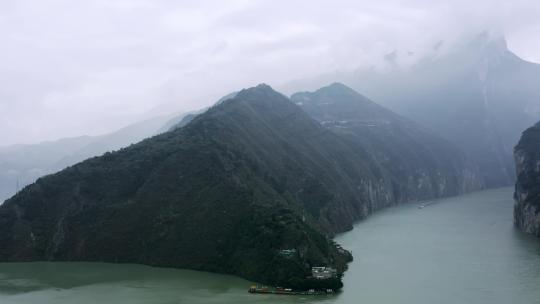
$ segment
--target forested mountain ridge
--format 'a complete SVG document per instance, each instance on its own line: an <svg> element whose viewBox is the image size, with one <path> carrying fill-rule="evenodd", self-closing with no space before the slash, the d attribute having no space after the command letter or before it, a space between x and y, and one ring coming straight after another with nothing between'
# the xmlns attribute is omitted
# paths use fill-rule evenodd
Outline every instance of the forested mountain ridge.
<svg viewBox="0 0 540 304"><path fill-rule="evenodd" d="M436 197L451 196L483 188L484 184L477 165L469 160L462 151L452 144L429 131L423 127L381 106L342 84L336 83L313 92L295 93L291 99L322 124L349 141L359 145L369 152L385 173L385 179L390 180L394 186L395 199L400 202L430 199Z"/></svg>
<svg viewBox="0 0 540 304"><path fill-rule="evenodd" d="M365 217L375 210L412 198L419 198L400 188L400 179L389 178L390 163L384 163L360 142L354 141L322 125L283 95L263 84L253 88L243 90L190 120L186 125L114 152L86 160L59 172L39 179L0 206L0 261L26 261L37 260L125 262L196 269L234 274L260 282L297 287L305 286L311 266L334 266L341 275L352 256L331 240L334 233L351 229L354 221ZM427 192L422 198L449 194ZM339 278L329 284L337 289L341 284Z"/></svg>

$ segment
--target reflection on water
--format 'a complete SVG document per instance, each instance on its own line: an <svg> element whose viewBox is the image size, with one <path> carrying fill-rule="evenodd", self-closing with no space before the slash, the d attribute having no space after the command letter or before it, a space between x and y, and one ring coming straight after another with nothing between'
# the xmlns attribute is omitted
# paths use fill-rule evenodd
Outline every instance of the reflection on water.
<svg viewBox="0 0 540 304"><path fill-rule="evenodd" d="M90 263L28 263L0 264L0 303L14 304L35 303L130 303L194 303L396 303L540 303L540 240L516 231L512 224L512 188L480 192L455 198L444 199L418 210L416 203L387 209L356 225L354 230L337 237L337 241L352 251L355 259L345 277L345 288L339 295L318 297L266 295L254 295L246 293L250 282L235 277L194 271L157 268L138 265Z"/></svg>

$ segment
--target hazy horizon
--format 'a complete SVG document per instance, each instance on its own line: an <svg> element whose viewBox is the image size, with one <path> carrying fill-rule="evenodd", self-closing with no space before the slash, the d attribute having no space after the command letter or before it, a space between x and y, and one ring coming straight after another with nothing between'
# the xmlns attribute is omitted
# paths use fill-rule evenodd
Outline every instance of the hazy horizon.
<svg viewBox="0 0 540 304"><path fill-rule="evenodd" d="M1 50L0 76L4 84L0 90L0 146L47 141L67 137L104 134L138 121L175 112L190 111L208 106L227 93L264 82L276 87L293 80L339 71L384 64L384 57L395 50L412 54L400 64L411 64L429 53L440 40L449 48L485 30L506 36L510 50L528 61L540 62L540 42L533 39L540 30L540 3L533 1L477 1L473 3L462 1L444 2L419 0L411 1L387 0L376 3L349 1L295 1L281 6L269 1L230 1L218 4L208 1L178 4L172 1L93 1L80 3L58 0L54 1L5 1L0 4L0 24L5 46Z"/></svg>

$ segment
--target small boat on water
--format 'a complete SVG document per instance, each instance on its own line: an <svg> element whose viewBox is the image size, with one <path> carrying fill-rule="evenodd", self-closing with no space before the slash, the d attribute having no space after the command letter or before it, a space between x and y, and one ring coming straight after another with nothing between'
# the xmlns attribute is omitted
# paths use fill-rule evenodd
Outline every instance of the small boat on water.
<svg viewBox="0 0 540 304"><path fill-rule="evenodd" d="M304 291L293 290L289 288L282 288L280 287L272 288L265 286L251 286L248 291L249 293L266 294L289 295L327 295L335 293L332 289L320 290L316 290L312 289Z"/></svg>
<svg viewBox="0 0 540 304"><path fill-rule="evenodd" d="M419 207L416 208L421 209L422 209L435 203L435 201L429 201L424 203L423 203L417 206Z"/></svg>

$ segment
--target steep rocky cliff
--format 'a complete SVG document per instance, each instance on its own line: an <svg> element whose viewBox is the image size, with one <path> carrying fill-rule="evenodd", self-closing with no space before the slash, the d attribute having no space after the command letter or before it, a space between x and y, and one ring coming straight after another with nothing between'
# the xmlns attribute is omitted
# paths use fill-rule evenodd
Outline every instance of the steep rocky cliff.
<svg viewBox="0 0 540 304"><path fill-rule="evenodd" d="M524 132L517 146L515 147L514 152L516 167L517 180L515 188L515 192L514 221L517 227L525 232L540 236L540 122L535 125Z"/></svg>

